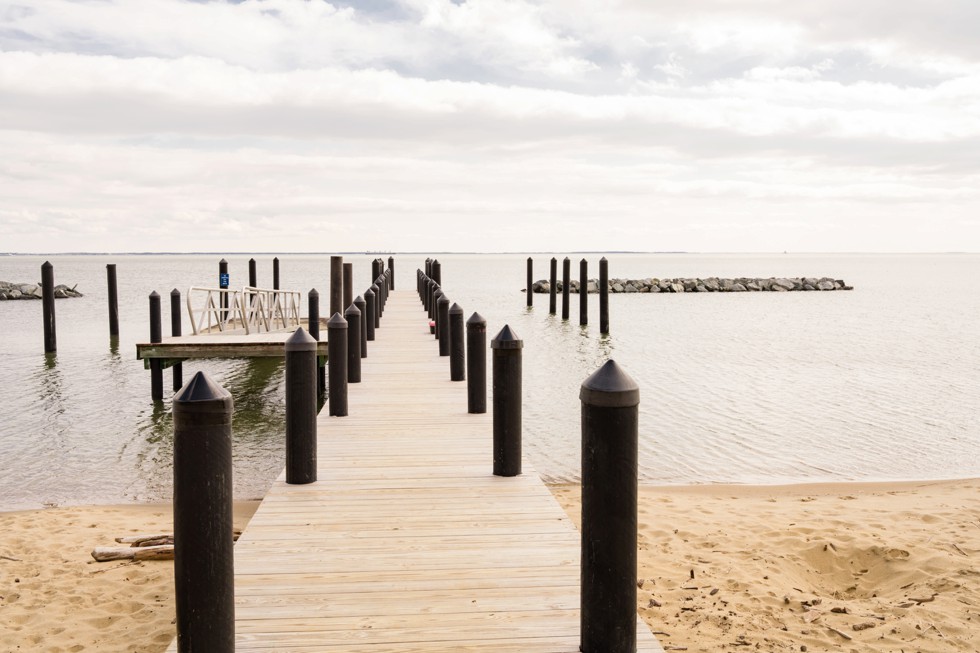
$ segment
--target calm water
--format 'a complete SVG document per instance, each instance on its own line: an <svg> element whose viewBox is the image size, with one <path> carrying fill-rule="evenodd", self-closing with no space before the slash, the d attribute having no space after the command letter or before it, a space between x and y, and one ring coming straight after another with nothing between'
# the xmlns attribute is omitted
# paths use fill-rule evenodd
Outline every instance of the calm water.
<svg viewBox="0 0 980 653"><path fill-rule="evenodd" d="M684 276L834 276L856 286L850 293L611 295L611 336L598 336L597 296L590 296L591 325L579 328L575 294L569 323L547 314L547 295L536 295L532 311L524 308L525 256L441 255L444 286L453 301L488 318L490 336L507 322L525 339L525 448L537 469L550 480L577 479L579 463L579 383L609 357L615 358L641 386L641 478L647 483L766 483L971 477L980 475L980 348L974 321L980 313L980 255L610 255L611 277ZM169 401L155 406L149 399L149 375L135 358L135 342L148 334L147 295L155 289L164 297L164 327L169 332L169 289L215 284L218 256L110 256L0 257L0 280L36 282L44 258L54 263L56 283L77 284L86 297L56 302L59 353L44 356L39 302L0 302L0 508L169 499L171 488L172 425ZM202 368L228 388L235 398L235 485L237 498L260 497L283 466L283 372L281 362L254 360L185 362L185 377ZM328 290L328 256L279 256L284 288ZM105 264L118 264L121 337L113 343L108 336ZM424 262L425 254L396 256L399 288L414 288L414 270ZM371 256L344 257L354 263L356 292L367 286ZM228 256L233 288L247 279L247 256ZM271 286L271 255L259 259L259 285ZM546 277L548 255L535 255L537 278ZM589 256L594 277L599 256ZM577 276L579 256L573 256L573 276Z"/></svg>

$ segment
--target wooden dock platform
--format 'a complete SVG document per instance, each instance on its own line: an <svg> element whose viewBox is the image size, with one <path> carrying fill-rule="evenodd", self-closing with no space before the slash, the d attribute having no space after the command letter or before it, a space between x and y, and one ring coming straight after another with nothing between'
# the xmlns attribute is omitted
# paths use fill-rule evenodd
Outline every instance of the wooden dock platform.
<svg viewBox="0 0 980 653"><path fill-rule="evenodd" d="M200 358L278 357L284 357L284 343L293 333L295 329L255 334L209 334L165 337L160 343L141 342L136 344L138 360L147 360L155 358L177 360ZM325 337L318 343L317 356L327 356L328 344Z"/></svg>
<svg viewBox="0 0 980 653"><path fill-rule="evenodd" d="M472 415L466 413L466 383L449 381L449 358L438 356L437 342L429 335L426 316L413 291L397 291L390 296L376 340L368 343L368 357L362 360L362 383L349 385L349 417L329 417L324 409L318 420L318 483L287 486L282 475L277 479L235 547L236 647L238 651L381 653L438 653L452 651L510 653L579 653L579 533L525 458L523 476L504 478L492 476L492 414ZM663 653L647 626L638 618L638 652Z"/></svg>

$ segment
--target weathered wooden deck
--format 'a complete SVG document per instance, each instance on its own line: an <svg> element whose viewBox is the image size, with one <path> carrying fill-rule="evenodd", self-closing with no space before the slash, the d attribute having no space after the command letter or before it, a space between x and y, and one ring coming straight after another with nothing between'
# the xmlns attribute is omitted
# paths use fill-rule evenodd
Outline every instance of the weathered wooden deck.
<svg viewBox="0 0 980 653"><path fill-rule="evenodd" d="M284 474L275 483L235 547L236 637L238 651L330 651L386 653L469 651L540 653L577 653L579 644L579 533L525 459L523 476L503 479L492 475L492 416L466 414L466 383L450 382L448 358L438 356L437 344L428 332L426 316L412 291L399 291L391 294L376 340L369 343L360 384L349 385L349 417L328 417L323 410L318 422L318 483L300 486L284 484ZM638 651L656 653L662 650L643 622L638 620Z"/></svg>

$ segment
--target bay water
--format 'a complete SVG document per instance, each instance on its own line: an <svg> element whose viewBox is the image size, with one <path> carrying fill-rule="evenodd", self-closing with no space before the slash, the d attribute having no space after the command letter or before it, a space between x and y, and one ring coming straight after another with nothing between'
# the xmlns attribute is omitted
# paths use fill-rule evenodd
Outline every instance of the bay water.
<svg viewBox="0 0 980 653"><path fill-rule="evenodd" d="M938 479L980 476L980 330L980 256L971 254L766 254L607 254L612 278L830 276L854 285L853 292L618 294L610 295L611 334L598 334L598 295L590 295L590 325L578 326L578 296L573 294L570 321L548 314L548 295L535 295L533 309L525 308L525 254L396 254L396 289L414 290L416 270L428 255L441 260L444 291L470 315L476 310L487 318L489 338L507 323L524 339L524 444L531 463L549 481L576 481L580 470L580 382L611 357L640 384L640 479L649 484L734 483L772 484L802 482ZM148 340L148 294L155 290L163 296L164 334L169 333L169 293L193 286L216 286L219 255L111 255L0 256L0 281L37 282L45 259L54 265L56 283L76 285L85 297L56 301L58 353L44 355L40 301L0 301L0 510L54 505L168 500L172 489L172 437L170 374L165 372L166 402L150 401L149 374L135 355L135 342ZM203 369L234 396L234 482L236 499L261 498L284 463L284 385L281 359L185 361L184 379ZM282 287L304 292L316 286L325 315L329 288L329 255L280 255ZM121 337L109 339L105 264L118 266ZM344 255L354 266L355 294L367 289L373 254ZM233 288L246 285L249 255L227 255ZM260 287L271 287L272 254L257 255ZM598 277L598 254L573 254L571 278L577 278L580 258L589 260L591 277ZM537 279L547 278L549 254L532 254ZM419 305L420 329L426 318Z"/></svg>

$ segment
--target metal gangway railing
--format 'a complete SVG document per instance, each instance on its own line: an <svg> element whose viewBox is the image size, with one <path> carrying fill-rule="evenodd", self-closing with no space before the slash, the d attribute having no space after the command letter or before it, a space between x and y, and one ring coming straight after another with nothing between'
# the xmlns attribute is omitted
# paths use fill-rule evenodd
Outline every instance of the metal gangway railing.
<svg viewBox="0 0 980 653"><path fill-rule="evenodd" d="M301 295L299 291L264 289L246 286L241 291L223 288L189 287L186 303L194 335L213 332L215 328L220 332L243 330L247 334L299 326Z"/></svg>

